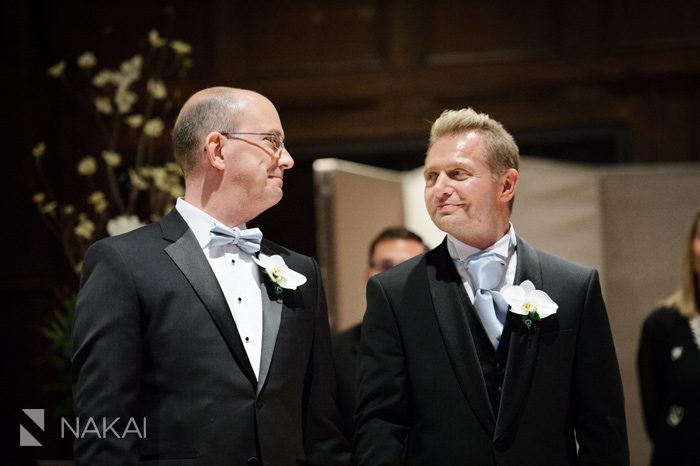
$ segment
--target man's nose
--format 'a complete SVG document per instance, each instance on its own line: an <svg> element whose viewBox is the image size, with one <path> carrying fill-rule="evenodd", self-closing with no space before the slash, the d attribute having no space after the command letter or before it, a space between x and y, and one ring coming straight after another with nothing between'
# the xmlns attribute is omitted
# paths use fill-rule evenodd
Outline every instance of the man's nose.
<svg viewBox="0 0 700 466"><path fill-rule="evenodd" d="M278 162L278 166L283 169L285 170L287 169L291 169L294 165L294 161L291 155L285 147L282 151Z"/></svg>
<svg viewBox="0 0 700 466"><path fill-rule="evenodd" d="M439 195L450 194L452 187L450 178L444 173L440 173L436 179L433 187Z"/></svg>

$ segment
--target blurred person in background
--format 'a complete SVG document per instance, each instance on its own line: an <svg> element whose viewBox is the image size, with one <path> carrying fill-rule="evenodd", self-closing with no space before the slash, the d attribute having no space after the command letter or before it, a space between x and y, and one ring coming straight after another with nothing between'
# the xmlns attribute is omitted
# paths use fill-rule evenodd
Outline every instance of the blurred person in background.
<svg viewBox="0 0 700 466"><path fill-rule="evenodd" d="M353 430L353 416L355 408L357 362L357 356L361 335L361 324L358 324L332 337L332 342L337 384L337 401L339 409L343 417L343 432L348 440L352 442ZM425 251L427 247L419 235L403 227L390 227L380 232L371 243L369 249L368 265L366 271L366 280Z"/></svg>
<svg viewBox="0 0 700 466"><path fill-rule="evenodd" d="M653 443L651 466L700 466L700 450L696 443L700 437L700 336L700 210L695 216L684 248L680 287L670 296L661 302L659 307L651 312L644 322L638 353L638 370L646 430Z"/></svg>

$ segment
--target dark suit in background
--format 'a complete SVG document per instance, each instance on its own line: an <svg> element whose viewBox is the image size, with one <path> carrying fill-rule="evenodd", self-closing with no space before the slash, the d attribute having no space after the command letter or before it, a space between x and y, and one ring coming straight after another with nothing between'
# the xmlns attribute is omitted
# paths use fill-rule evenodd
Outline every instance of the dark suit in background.
<svg viewBox="0 0 700 466"><path fill-rule="evenodd" d="M358 366L358 355L361 333L361 325L355 325L349 329L333 336L331 338L336 379L337 385L336 398L339 410L343 419L342 430L347 440L352 441L354 429L354 415L356 404L356 399L357 393L356 382Z"/></svg>
<svg viewBox="0 0 700 466"><path fill-rule="evenodd" d="M342 332L332 336L332 345L337 384L337 403L343 419L342 430L347 440L352 442L354 427L354 414L356 403L356 383L358 363L358 351L362 326L358 324ZM366 278L369 278L423 252L427 249L420 236L404 227L394 226L383 230L370 242Z"/></svg>
<svg viewBox="0 0 700 466"><path fill-rule="evenodd" d="M651 466L688 466L700 464L700 449L696 448L700 429L700 352L697 342L687 318L679 313L678 309L671 307L661 307L653 311L645 320L640 341L638 355L638 369L646 430L653 443ZM695 326L700 330L700 324Z"/></svg>

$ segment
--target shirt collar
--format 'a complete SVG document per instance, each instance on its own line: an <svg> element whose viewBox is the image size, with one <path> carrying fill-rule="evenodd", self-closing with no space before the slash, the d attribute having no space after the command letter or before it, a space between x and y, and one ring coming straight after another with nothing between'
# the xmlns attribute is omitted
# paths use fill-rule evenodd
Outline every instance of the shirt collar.
<svg viewBox="0 0 700 466"><path fill-rule="evenodd" d="M482 252L481 250L458 240L449 234L447 236L447 243L448 251L453 260L458 261L462 261L475 254ZM492 245L483 251L494 252L505 258L510 256L516 245L516 236L513 225L511 224L507 233Z"/></svg>
<svg viewBox="0 0 700 466"><path fill-rule="evenodd" d="M201 248L206 248L211 240L210 230L216 225L221 225L228 228L226 225L205 212L189 203L182 198L178 198L175 207L194 234ZM245 222L237 227L241 229L246 229Z"/></svg>

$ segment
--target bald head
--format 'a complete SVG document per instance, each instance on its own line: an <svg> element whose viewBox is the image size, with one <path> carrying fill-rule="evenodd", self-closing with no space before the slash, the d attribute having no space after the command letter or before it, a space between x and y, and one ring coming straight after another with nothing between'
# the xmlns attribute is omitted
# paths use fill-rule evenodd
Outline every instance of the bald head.
<svg viewBox="0 0 700 466"><path fill-rule="evenodd" d="M202 157L202 150L206 135L213 131L235 131L240 112L247 102L254 100L269 100L263 96L250 90L224 87L212 87L198 92L191 96L184 104L177 118L172 133L173 146L175 159L181 166L186 176L200 161Z"/></svg>

